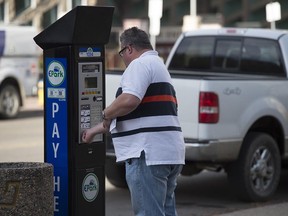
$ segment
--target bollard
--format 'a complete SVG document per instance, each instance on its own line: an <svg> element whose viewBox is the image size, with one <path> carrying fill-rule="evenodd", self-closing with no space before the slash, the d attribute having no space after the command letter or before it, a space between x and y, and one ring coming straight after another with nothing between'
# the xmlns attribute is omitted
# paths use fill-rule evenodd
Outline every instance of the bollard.
<svg viewBox="0 0 288 216"><path fill-rule="evenodd" d="M53 174L53 166L47 163L29 162L21 162L19 163L0 163L0 215L11 216L29 216L33 215L50 216L54 215L54 198L53 191L54 193Z"/></svg>

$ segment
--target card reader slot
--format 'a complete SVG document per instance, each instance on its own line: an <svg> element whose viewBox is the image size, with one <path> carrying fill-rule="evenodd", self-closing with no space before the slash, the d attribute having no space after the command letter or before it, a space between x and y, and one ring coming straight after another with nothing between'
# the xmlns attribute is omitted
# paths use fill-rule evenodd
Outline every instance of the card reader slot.
<svg viewBox="0 0 288 216"><path fill-rule="evenodd" d="M81 100L86 101L84 100L89 100L89 97L84 97L86 98L81 98Z"/></svg>

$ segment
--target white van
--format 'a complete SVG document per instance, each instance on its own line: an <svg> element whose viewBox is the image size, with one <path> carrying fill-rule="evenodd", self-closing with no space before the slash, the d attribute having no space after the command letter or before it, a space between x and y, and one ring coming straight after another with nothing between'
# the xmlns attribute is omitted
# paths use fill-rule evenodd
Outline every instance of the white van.
<svg viewBox="0 0 288 216"><path fill-rule="evenodd" d="M28 26L0 26L0 118L15 118L19 112L20 107L24 105L24 101L26 96L36 95L37 91L37 82L39 78L40 69L39 68L39 60L42 53L40 49L35 43L33 39L39 32L34 27Z"/></svg>

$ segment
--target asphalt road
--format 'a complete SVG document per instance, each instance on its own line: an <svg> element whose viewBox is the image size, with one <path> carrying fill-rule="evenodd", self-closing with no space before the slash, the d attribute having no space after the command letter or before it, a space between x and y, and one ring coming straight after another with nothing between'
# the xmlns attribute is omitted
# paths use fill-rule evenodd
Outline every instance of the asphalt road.
<svg viewBox="0 0 288 216"><path fill-rule="evenodd" d="M263 203L247 203L241 202L234 196L233 191L229 188L225 173L217 173L205 171L198 175L191 177L185 177L181 176L178 181L178 186L176 192L177 207L179 216L206 216L217 215L238 210L264 206L276 203L288 202L288 171L283 172L279 188L271 201ZM33 98L28 101L26 106L20 113L19 118L12 120L0 120L0 162L38 161L43 162L44 158L44 144L43 109L37 103L37 98ZM106 180L106 216L133 216L130 203L129 191L125 189L116 188Z"/></svg>

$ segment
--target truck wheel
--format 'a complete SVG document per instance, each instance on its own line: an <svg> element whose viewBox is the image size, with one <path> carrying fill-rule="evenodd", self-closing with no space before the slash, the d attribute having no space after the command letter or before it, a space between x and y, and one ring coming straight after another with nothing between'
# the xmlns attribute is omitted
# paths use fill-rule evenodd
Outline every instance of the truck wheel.
<svg viewBox="0 0 288 216"><path fill-rule="evenodd" d="M274 193L278 186L280 178L281 166L281 162L279 150L277 144L273 138L269 135L264 133L249 133L245 139L243 143L239 157L237 161L228 168L228 179L229 181L241 200L248 201L255 201L255 202L268 200Z"/></svg>
<svg viewBox="0 0 288 216"><path fill-rule="evenodd" d="M128 188L125 176L125 164L117 164L115 161L115 159L108 158L106 161L105 168L106 176L110 183L116 187L123 188Z"/></svg>
<svg viewBox="0 0 288 216"><path fill-rule="evenodd" d="M6 85L0 89L0 118L2 118L7 119L16 117L18 115L20 107L20 96L18 90L12 85Z"/></svg>

